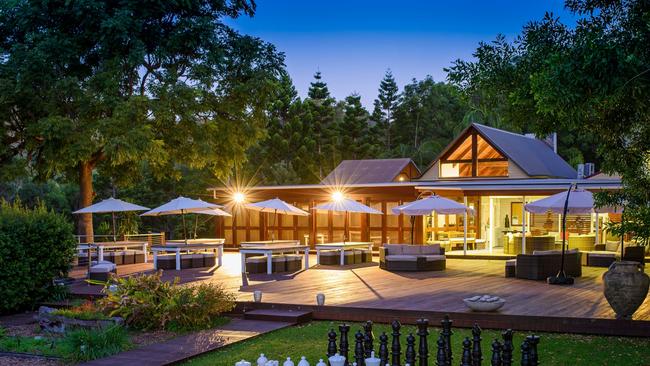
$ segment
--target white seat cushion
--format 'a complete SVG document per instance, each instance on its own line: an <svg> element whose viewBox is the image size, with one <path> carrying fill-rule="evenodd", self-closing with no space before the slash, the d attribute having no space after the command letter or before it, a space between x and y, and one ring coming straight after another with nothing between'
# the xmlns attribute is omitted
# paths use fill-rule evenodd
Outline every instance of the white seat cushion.
<svg viewBox="0 0 650 366"><path fill-rule="evenodd" d="M388 261L417 261L417 256L411 255L407 255L400 254L396 255L388 255L384 258Z"/></svg>
<svg viewBox="0 0 650 366"><path fill-rule="evenodd" d="M446 259L447 258L443 255L423 255L426 259L428 261L441 261Z"/></svg>
<svg viewBox="0 0 650 366"><path fill-rule="evenodd" d="M606 251L614 252L618 252L619 250L620 243L618 242L607 241L605 245L605 246Z"/></svg>
<svg viewBox="0 0 650 366"><path fill-rule="evenodd" d="M113 264L111 262L109 266L109 264L103 264L105 263L101 264L98 264L91 267L90 270L91 273L107 273L113 271L117 267Z"/></svg>

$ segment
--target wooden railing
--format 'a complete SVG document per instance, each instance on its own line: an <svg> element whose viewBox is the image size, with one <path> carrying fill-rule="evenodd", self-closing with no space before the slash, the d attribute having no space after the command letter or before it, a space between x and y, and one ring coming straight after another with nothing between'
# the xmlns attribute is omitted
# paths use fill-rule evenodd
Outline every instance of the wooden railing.
<svg viewBox="0 0 650 366"><path fill-rule="evenodd" d="M116 240L141 241L146 241L150 247L153 245L164 245L165 241L165 233L145 233L143 234L129 234L118 236ZM113 235L93 235L94 242L108 242L113 241ZM87 235L75 235L76 240L79 244L88 242L86 239Z"/></svg>

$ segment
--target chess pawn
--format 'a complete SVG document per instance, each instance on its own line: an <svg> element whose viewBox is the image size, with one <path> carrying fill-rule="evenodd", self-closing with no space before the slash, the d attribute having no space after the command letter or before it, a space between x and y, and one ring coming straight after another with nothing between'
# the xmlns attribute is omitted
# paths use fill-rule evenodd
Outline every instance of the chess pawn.
<svg viewBox="0 0 650 366"><path fill-rule="evenodd" d="M268 360L262 352L256 362L257 366L265 366L268 361Z"/></svg>

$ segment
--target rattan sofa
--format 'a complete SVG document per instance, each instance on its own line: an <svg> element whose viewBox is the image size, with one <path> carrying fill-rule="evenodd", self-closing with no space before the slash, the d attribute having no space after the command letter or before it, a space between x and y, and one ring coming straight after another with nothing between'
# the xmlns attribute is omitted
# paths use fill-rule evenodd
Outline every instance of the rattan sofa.
<svg viewBox="0 0 650 366"><path fill-rule="evenodd" d="M551 251L538 251L531 254L520 254L516 256L515 273L515 277L520 279L541 280L545 280L549 277L557 274L561 265L561 252L557 250ZM582 253L577 250L569 250L565 252L565 259L564 268L566 275L573 277L580 277L582 273L581 257Z"/></svg>
<svg viewBox="0 0 650 366"><path fill-rule="evenodd" d="M426 245L388 244L379 248L380 261L379 268L390 271L439 271L446 269L446 258L444 254L444 248L441 248L439 244Z"/></svg>

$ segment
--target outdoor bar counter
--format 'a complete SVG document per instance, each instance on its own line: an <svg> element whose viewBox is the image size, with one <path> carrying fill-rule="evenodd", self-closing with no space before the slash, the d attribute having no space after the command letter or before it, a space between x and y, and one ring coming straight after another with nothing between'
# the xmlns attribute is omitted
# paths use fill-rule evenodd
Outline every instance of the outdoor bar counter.
<svg viewBox="0 0 650 366"><path fill-rule="evenodd" d="M278 241L270 242L266 241L260 242L244 242L240 243L241 248L239 250L241 257L241 269L242 273L246 273L246 254L252 254L265 255L267 259L267 274L272 274L272 260L273 254L295 253L300 251L304 252L304 261L303 268L305 269L309 268L309 245L301 245L298 240L290 240L288 241Z"/></svg>
<svg viewBox="0 0 650 366"><path fill-rule="evenodd" d="M175 263L176 261L175 270L181 270L181 251L191 252L192 251L208 251L210 250L216 252L218 265L222 267L223 250L225 239L205 238L207 239L188 239L186 245L184 240L169 240L163 245L152 246L151 249L154 255L154 269L158 269L158 256L160 252L175 252Z"/></svg>
<svg viewBox="0 0 650 366"><path fill-rule="evenodd" d="M322 250L335 250L340 252L340 264L341 266L345 264L345 251L348 249L367 249L372 253L373 243L371 242L352 242L348 241L346 242L340 242L317 244L315 245L317 256L317 264L321 264L320 255Z"/></svg>

